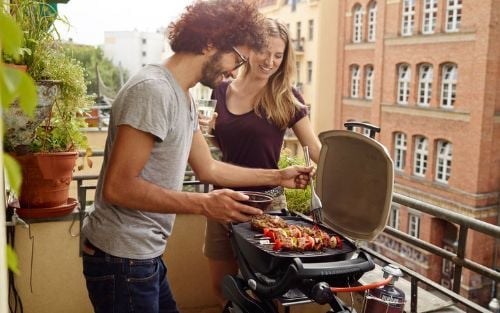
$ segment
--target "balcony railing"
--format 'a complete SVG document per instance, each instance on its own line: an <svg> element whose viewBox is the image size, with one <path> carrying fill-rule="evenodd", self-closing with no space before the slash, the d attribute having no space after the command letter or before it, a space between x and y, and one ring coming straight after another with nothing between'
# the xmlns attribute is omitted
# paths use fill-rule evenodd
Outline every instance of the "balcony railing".
<svg viewBox="0 0 500 313"><path fill-rule="evenodd" d="M414 237L390 227L386 227L384 233L396 238L405 243L419 248L450 261L454 264L454 272L452 290L446 288L424 276L406 267L399 265L403 272L409 279L411 283L411 292L407 299L410 303L411 312L417 312L417 301L427 299L419 299L418 291L419 283L424 284L430 289L448 297L455 303L462 305L467 311L484 312L490 312L489 310L475 303L459 294L462 274L464 268L490 279L496 284L500 283L500 273L495 270L466 258L465 250L468 231L472 230L491 237L495 240L500 238L500 227L465 216L394 192L392 201L397 203L432 216L446 220L459 226L458 248L456 253L454 253ZM87 184L89 180L95 180L98 175L80 175L73 178L77 183L78 189L78 199L81 210L80 215L83 220L87 200L87 190L95 189L95 182ZM193 172L186 170L184 186L195 186L193 191L202 192L208 192L210 188L209 184L204 184L197 180ZM386 264L396 262L367 247L360 247L364 251Z"/></svg>
<svg viewBox="0 0 500 313"><path fill-rule="evenodd" d="M490 268L473 261L465 257L465 252L467 236L469 230L473 230L496 239L500 238L500 227L453 212L434 205L423 202L394 192L393 197L393 202L397 203L429 215L446 220L459 226L458 248L456 253L454 253L414 237L390 227L384 228L384 233L388 234L408 244L419 248L438 256L448 260L454 264L454 270L452 291L432 281L426 277L400 265L401 269L411 279L411 291L410 300L411 312L417 312L418 294L418 283L420 282L437 291L445 295L457 303L461 304L467 308L479 312L490 312L489 310L463 297L459 294L463 267L492 280L494 284L500 283L500 273ZM369 248L363 247L362 249L385 263L394 263L394 261L380 254Z"/></svg>

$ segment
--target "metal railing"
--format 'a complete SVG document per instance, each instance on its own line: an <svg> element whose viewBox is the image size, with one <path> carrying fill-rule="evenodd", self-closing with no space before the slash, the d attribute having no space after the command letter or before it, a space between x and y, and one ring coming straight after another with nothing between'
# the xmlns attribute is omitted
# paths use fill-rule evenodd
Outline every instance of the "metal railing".
<svg viewBox="0 0 500 313"><path fill-rule="evenodd" d="M468 231L473 230L486 235L490 236L494 239L500 238L500 227L453 212L431 204L429 204L394 192L393 197L393 202L397 203L432 216L443 219L455 224L459 225L458 238L458 245L456 254L388 226L384 230L384 232L400 240L448 260L454 264L454 270L452 290L445 287L410 269L400 266L403 272L410 277L411 283L411 289L410 302L411 312L417 312L418 288L418 283L421 282L447 296L452 300L463 305L468 309L472 309L478 312L490 312L489 310L463 297L459 294L463 267L492 280L496 283L500 283L500 273L490 268L466 258L465 253ZM362 248L363 249L377 259L381 260L386 263L394 263L394 261L369 248Z"/></svg>
<svg viewBox="0 0 500 313"><path fill-rule="evenodd" d="M417 312L418 292L418 284L422 283L450 298L454 302L462 304L465 308L486 313L491 311L467 299L459 294L463 267L490 279L496 283L500 283L500 273L490 268L464 257L468 231L472 230L490 236L494 239L500 238L500 227L453 212L400 194L393 193L393 202L400 204L435 217L440 218L459 225L458 248L456 254L442 248L406 234L391 227L385 227L384 232L400 240L448 260L454 264L454 278L452 290L446 288L424 276L410 269L400 265L401 270L410 278L411 284L410 306L412 313ZM77 183L78 191L78 200L80 204L80 223L83 219L87 201L87 190L95 189L95 184L89 185L83 183L89 180L96 180L98 175L80 175L73 178ZM190 179L184 181L184 186L203 186L202 190L198 189L199 192L206 192L210 191L210 186L195 179L193 171L186 171L185 177ZM396 262L367 247L360 247L376 259L380 260L385 263L394 263Z"/></svg>

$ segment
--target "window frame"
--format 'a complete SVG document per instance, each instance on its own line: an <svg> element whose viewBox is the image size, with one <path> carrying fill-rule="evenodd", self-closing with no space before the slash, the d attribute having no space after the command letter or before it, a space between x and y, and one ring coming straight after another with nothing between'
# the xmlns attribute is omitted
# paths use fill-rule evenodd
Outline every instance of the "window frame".
<svg viewBox="0 0 500 313"><path fill-rule="evenodd" d="M404 36L409 36L413 35L414 31L415 21L415 14L416 0L402 0L402 10L401 31L401 35Z"/></svg>
<svg viewBox="0 0 500 313"><path fill-rule="evenodd" d="M351 80L350 97L353 98L358 98L360 97L360 93L361 73L361 69L359 65L355 64L352 64L350 68L351 75L350 76Z"/></svg>
<svg viewBox="0 0 500 313"><path fill-rule="evenodd" d="M433 68L432 64L424 63L419 66L419 71L418 94L418 99L417 104L421 107L429 107L431 102L432 94L433 72Z"/></svg>
<svg viewBox="0 0 500 313"><path fill-rule="evenodd" d="M448 184L451 176L452 156L453 158L452 151L452 143L448 141L444 140L438 140L436 146L436 153L435 176L436 181L444 184Z"/></svg>
<svg viewBox="0 0 500 313"><path fill-rule="evenodd" d="M301 78L300 80L301 76L300 73L301 67L301 63L300 61L296 61L296 77L297 83L301 83Z"/></svg>
<svg viewBox="0 0 500 313"><path fill-rule="evenodd" d="M356 4L353 9L353 19L352 26L353 24L352 37L352 42L355 43L361 43L363 39L363 9L361 5L360 4Z"/></svg>
<svg viewBox="0 0 500 313"><path fill-rule="evenodd" d="M410 92L411 84L411 68L409 64L404 63L398 65L398 69L397 74L398 74L397 89L397 100L396 98L397 104L408 105L409 101ZM403 67L407 69L404 72Z"/></svg>
<svg viewBox="0 0 500 313"><path fill-rule="evenodd" d="M376 40L376 28L377 8L377 2L375 1L371 1L368 7L368 20L367 27L368 25L367 40L369 42L375 42Z"/></svg>
<svg viewBox="0 0 500 313"><path fill-rule="evenodd" d="M447 63L442 66L441 73L441 86L440 103L440 107L446 109L453 109L455 105L456 99L456 94L458 75L458 66L453 63Z"/></svg>
<svg viewBox="0 0 500 313"><path fill-rule="evenodd" d="M414 151L413 174L419 177L425 177L427 171L428 161L429 147L428 143L429 141L426 137L422 136L416 136L414 144Z"/></svg>
<svg viewBox="0 0 500 313"><path fill-rule="evenodd" d="M400 228L400 210L399 206L393 205L391 205L390 210L388 224L391 227L397 230L401 229Z"/></svg>
<svg viewBox="0 0 500 313"><path fill-rule="evenodd" d="M407 145L407 136L405 133L401 132L395 132L394 135L394 167L396 170L403 171L405 168L406 163Z"/></svg>
<svg viewBox="0 0 500 313"><path fill-rule="evenodd" d="M445 28L445 32L457 32L460 30L462 14L462 0L446 0L446 11ZM450 23L450 19L451 17L451 21Z"/></svg>
<svg viewBox="0 0 500 313"><path fill-rule="evenodd" d="M435 33L437 20L438 8L438 0L424 0L423 6L422 23L422 33L425 34L431 34Z"/></svg>
<svg viewBox="0 0 500 313"><path fill-rule="evenodd" d="M309 85L312 81L313 70L313 66L312 61L307 61L307 82Z"/></svg>
<svg viewBox="0 0 500 313"><path fill-rule="evenodd" d="M374 81L374 69L372 65L368 65L366 66L365 67L365 98L370 100L373 99L373 95L374 85L373 87Z"/></svg>
<svg viewBox="0 0 500 313"><path fill-rule="evenodd" d="M418 238L419 238L420 232L420 225L421 219L419 215L418 214L410 213L408 215L408 234L413 237Z"/></svg>
<svg viewBox="0 0 500 313"><path fill-rule="evenodd" d="M308 22L308 40L311 41L314 39L314 19L310 19Z"/></svg>

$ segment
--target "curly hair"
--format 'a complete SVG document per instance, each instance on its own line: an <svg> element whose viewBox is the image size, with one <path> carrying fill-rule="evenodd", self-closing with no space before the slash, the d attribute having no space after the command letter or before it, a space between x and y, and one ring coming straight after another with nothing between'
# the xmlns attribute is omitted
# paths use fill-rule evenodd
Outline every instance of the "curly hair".
<svg viewBox="0 0 500 313"><path fill-rule="evenodd" d="M264 16L259 13L255 4L247 3L243 0L212 0L204 1L198 0L193 4L186 7L186 10L177 21L170 23L167 31L168 37L172 51L177 52L188 52L201 54L203 49L211 44L217 49L225 52L230 51L233 46L245 45L253 49L260 49L265 45Z"/></svg>

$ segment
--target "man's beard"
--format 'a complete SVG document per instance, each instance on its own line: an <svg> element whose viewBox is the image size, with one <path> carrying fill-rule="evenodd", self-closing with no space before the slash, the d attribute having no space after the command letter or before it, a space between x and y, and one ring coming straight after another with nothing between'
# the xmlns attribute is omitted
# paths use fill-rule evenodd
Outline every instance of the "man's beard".
<svg viewBox="0 0 500 313"><path fill-rule="evenodd" d="M220 77L224 72L220 65L221 53L217 52L203 65L202 72L202 76L200 80L200 83L205 86L209 87L213 89L217 87L222 81Z"/></svg>

